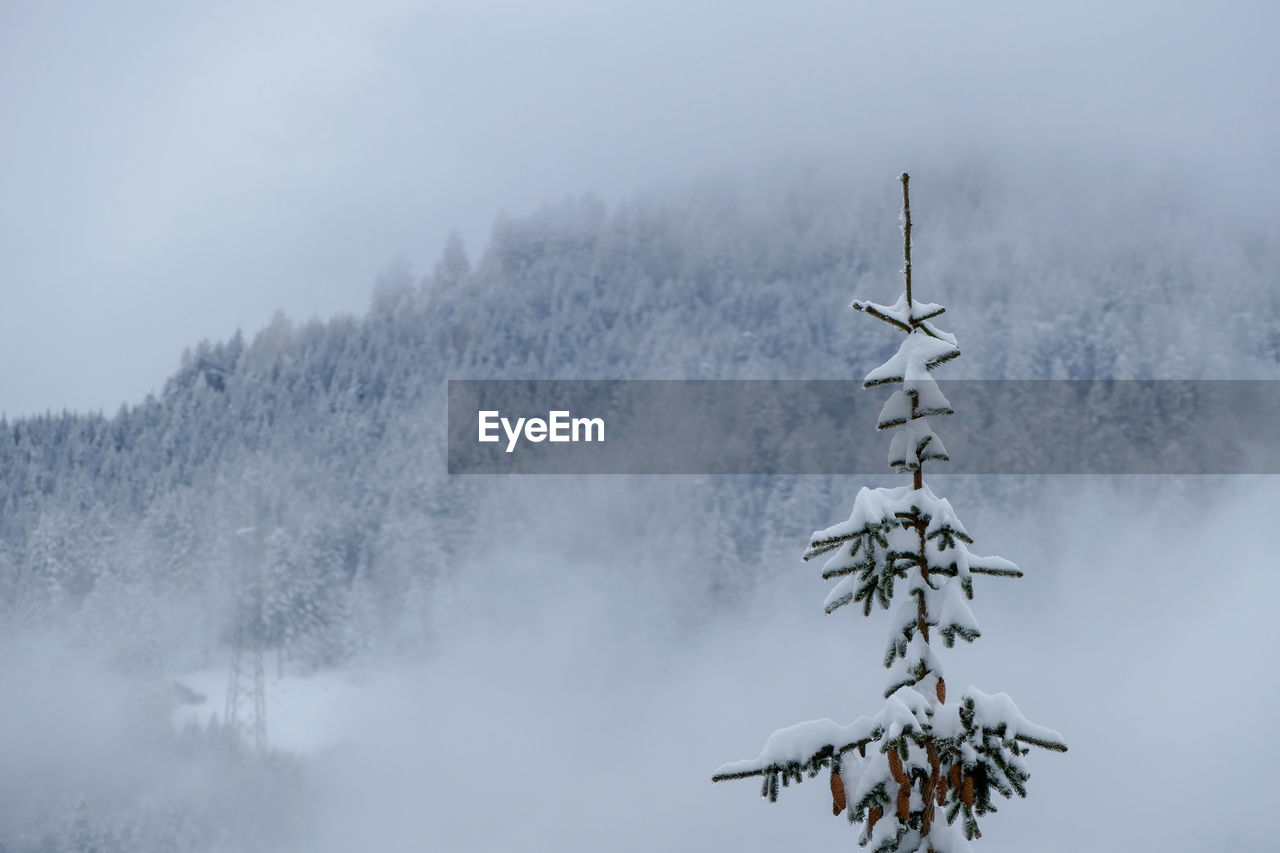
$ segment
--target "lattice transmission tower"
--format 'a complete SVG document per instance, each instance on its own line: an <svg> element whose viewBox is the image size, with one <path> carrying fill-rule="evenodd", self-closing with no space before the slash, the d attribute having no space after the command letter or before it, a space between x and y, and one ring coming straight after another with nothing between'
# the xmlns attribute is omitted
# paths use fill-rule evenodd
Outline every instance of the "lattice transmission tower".
<svg viewBox="0 0 1280 853"><path fill-rule="evenodd" d="M236 538L237 585L231 661L226 695L225 726L251 743L256 753L266 754L266 720L263 639L264 632L263 609L263 555L262 538L257 526L239 529Z"/></svg>

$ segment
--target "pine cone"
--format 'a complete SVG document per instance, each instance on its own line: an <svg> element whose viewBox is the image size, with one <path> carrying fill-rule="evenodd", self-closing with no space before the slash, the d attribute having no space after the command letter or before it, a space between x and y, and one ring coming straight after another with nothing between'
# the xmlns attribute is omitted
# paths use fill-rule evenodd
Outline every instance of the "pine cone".
<svg viewBox="0 0 1280 853"><path fill-rule="evenodd" d="M961 799L965 806L969 808L973 808L974 798L974 778L970 775L965 775L961 789Z"/></svg>
<svg viewBox="0 0 1280 853"><path fill-rule="evenodd" d="M938 777L936 788L936 802L939 807L945 806L947 790L948 786L946 776Z"/></svg>
<svg viewBox="0 0 1280 853"><path fill-rule="evenodd" d="M875 825L882 816L884 812L880 806L872 806L868 812L868 826L869 830L874 830Z"/></svg>
<svg viewBox="0 0 1280 853"><path fill-rule="evenodd" d="M945 681L940 677L937 682L936 689L937 698L940 703L945 704L946 700L946 686Z"/></svg>
<svg viewBox="0 0 1280 853"><path fill-rule="evenodd" d="M960 765L952 765L949 776L951 787L956 789L960 789L962 784L961 771Z"/></svg>
<svg viewBox="0 0 1280 853"><path fill-rule="evenodd" d="M832 797L832 803L833 815L838 815L846 808L846 797L842 779L839 771L833 768L830 778L830 786Z"/></svg>
<svg viewBox="0 0 1280 853"><path fill-rule="evenodd" d="M896 748L891 748L888 754L888 762L891 774L894 779L901 786L906 786L908 783L908 778L904 771L901 758Z"/></svg>
<svg viewBox="0 0 1280 853"><path fill-rule="evenodd" d="M900 821L905 822L908 820L910 813L910 801L911 787L904 785L899 787L897 798L897 816Z"/></svg>

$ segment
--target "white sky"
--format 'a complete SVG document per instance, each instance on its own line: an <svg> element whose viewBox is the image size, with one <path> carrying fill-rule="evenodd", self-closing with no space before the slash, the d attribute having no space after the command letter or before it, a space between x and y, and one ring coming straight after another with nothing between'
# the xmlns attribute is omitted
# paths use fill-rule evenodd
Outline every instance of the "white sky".
<svg viewBox="0 0 1280 853"><path fill-rule="evenodd" d="M1273 206L1279 194L1270 155L1280 149L1276 4L1062 3L737 2L452 0L448 2L262 3L0 4L0 410L11 416L53 409L114 409L158 389L187 345L260 329L278 308L297 319L364 310L376 274L398 256L427 272L451 227L460 230L475 256L498 210L523 214L543 202L591 191L608 200L648 187L677 185L702 174L759 168L779 157L884 157L892 175L917 153L935 164L960 147L1020 157L1102 156L1208 187L1232 203Z"/></svg>

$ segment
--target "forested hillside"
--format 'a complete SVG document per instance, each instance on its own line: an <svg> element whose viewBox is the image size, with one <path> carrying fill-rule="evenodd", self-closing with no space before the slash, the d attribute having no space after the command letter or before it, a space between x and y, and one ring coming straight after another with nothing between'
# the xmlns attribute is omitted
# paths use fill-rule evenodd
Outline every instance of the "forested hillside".
<svg viewBox="0 0 1280 853"><path fill-rule="evenodd" d="M128 667L158 669L221 654L234 594L235 544L252 527L265 565L271 645L301 667L323 666L375 648L399 653L423 651L447 613L435 587L477 547L476 530L499 520L518 529L528 484L446 476L443 451L444 380L450 378L849 378L888 355L894 341L849 321L843 306L898 265L893 197L829 170L793 169L747 185L712 184L665 196L643 195L610 209L593 199L568 201L522 217L501 217L475 262L455 239L427 276L392 271L381 277L366 315L296 324L281 316L260 333L194 346L158 395L123 407L113 416L67 413L0 421L0 602L6 621L30 624L57 618L104 643ZM1209 218L1190 195L1134 183L1106 199L1071 189L1069 179L1031 197L1014 179L973 168L921 182L916 267L969 343L959 376L990 378L1275 378L1280 375L1280 296L1273 284L1279 251L1259 225ZM729 551L686 552L696 593L713 601L782 540L790 550L804 525L830 503L831 483L820 478L705 481L689 478L626 486L658 507L645 521L677 542L695 542L707 524L719 525L736 545ZM649 555L668 563L674 551Z"/></svg>

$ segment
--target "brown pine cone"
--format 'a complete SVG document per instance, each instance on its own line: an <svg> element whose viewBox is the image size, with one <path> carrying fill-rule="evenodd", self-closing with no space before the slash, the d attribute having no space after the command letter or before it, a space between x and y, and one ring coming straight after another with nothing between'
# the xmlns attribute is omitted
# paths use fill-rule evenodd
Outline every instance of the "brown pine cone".
<svg viewBox="0 0 1280 853"><path fill-rule="evenodd" d="M842 779L840 774L837 770L833 769L830 778L830 786L832 797L832 803L833 815L839 815L846 807L846 797Z"/></svg>
<svg viewBox="0 0 1280 853"><path fill-rule="evenodd" d="M908 779L904 771L901 758L896 748L891 748L888 754L888 762L891 774L894 780L898 782L900 786L906 786L908 783Z"/></svg>

